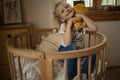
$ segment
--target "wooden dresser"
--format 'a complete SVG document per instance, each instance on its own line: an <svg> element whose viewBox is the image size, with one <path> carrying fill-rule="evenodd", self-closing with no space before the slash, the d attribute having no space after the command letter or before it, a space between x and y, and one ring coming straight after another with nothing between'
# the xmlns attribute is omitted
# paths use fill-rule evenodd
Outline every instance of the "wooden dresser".
<svg viewBox="0 0 120 80"><path fill-rule="evenodd" d="M22 24L18 24L4 25L0 25L0 80L11 80L10 72L8 60L7 50L6 49L5 44L8 38L9 38L15 35L23 32L28 31L32 29L32 24L30 23L24 23Z"/></svg>

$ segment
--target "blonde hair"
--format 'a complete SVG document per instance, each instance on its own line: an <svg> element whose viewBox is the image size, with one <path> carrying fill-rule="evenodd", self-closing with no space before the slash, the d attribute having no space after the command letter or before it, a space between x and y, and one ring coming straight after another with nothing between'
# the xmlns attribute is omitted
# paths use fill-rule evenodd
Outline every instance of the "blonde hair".
<svg viewBox="0 0 120 80"><path fill-rule="evenodd" d="M60 18L59 20L60 16L56 13L56 8L61 4L69 4L65 2L60 1L62 2L59 2L55 5L54 10L54 12L53 12L56 19L61 23Z"/></svg>
<svg viewBox="0 0 120 80"><path fill-rule="evenodd" d="M55 5L54 9L54 13L55 17L59 17L57 13L56 14L56 9L59 5L65 3L63 2L59 2Z"/></svg>

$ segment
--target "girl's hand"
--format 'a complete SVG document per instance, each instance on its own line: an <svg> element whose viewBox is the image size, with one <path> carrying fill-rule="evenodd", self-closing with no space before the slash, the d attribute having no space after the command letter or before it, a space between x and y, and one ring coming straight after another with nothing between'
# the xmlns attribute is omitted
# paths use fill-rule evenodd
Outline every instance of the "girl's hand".
<svg viewBox="0 0 120 80"><path fill-rule="evenodd" d="M83 18L85 15L83 14L75 14L75 16L79 16Z"/></svg>
<svg viewBox="0 0 120 80"><path fill-rule="evenodd" d="M96 32L98 29L97 25L93 22L95 21L93 21L89 18L83 14L75 14L75 16L79 16L83 19L87 26L87 28L88 30Z"/></svg>

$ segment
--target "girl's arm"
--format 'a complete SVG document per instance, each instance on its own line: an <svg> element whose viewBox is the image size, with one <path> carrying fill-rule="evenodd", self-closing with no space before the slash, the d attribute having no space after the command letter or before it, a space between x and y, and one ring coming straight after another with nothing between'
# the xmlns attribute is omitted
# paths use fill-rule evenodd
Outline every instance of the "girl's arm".
<svg viewBox="0 0 120 80"><path fill-rule="evenodd" d="M76 14L76 16L78 16L82 17L86 24L88 28L88 30L93 31L97 31L98 29L97 25L89 18L87 16L80 14Z"/></svg>
<svg viewBox="0 0 120 80"><path fill-rule="evenodd" d="M72 23L72 19L69 19L66 24L65 31L63 35L63 38L65 45L70 45L72 41L72 29L71 31Z"/></svg>

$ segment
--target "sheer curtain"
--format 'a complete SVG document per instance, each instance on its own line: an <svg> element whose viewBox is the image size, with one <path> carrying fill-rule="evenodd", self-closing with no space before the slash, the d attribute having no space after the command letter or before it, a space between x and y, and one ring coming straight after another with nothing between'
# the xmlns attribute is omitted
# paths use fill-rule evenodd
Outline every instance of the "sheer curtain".
<svg viewBox="0 0 120 80"><path fill-rule="evenodd" d="M103 5L115 5L117 3L115 2L120 0L103 0L102 0L101 3Z"/></svg>
<svg viewBox="0 0 120 80"><path fill-rule="evenodd" d="M85 6L88 7L93 7L93 0L66 0L68 4L69 3L72 7L73 5L73 1L84 1L85 2Z"/></svg>
<svg viewBox="0 0 120 80"><path fill-rule="evenodd" d="M54 12L53 14L54 10L54 8L55 4L61 1L66 1L64 0L49 0L49 4L50 16L49 14L50 18L50 24L51 28L58 28L58 23L54 16Z"/></svg>
<svg viewBox="0 0 120 80"><path fill-rule="evenodd" d="M73 1L81 1L79 0L66 0L66 2L70 4L72 7L73 5Z"/></svg>
<svg viewBox="0 0 120 80"><path fill-rule="evenodd" d="M120 0L117 0L117 5L120 5Z"/></svg>

